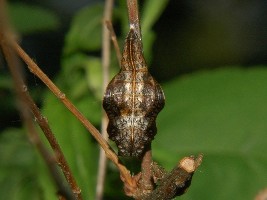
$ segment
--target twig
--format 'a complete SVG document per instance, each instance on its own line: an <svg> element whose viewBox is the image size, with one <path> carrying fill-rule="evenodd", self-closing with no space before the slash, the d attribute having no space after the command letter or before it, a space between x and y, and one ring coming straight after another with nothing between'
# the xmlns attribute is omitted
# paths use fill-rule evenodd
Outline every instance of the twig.
<svg viewBox="0 0 267 200"><path fill-rule="evenodd" d="M106 21L106 25L110 33L111 39L113 43L116 53L117 59L119 64L121 64L121 57L122 57L119 45L118 44L117 38L112 25L111 21Z"/></svg>
<svg viewBox="0 0 267 200"><path fill-rule="evenodd" d="M84 116L70 101L62 91L49 79L37 65L24 51L17 43L13 41L12 46L17 53L27 65L27 66L31 72L37 76L53 93L68 109L84 126L92 135L97 141L104 150L106 154L107 157L117 166L122 176L128 184L132 184L132 178L129 171L127 169L124 165L122 165L118 157L114 151L112 149L105 139L103 139L100 133Z"/></svg>
<svg viewBox="0 0 267 200"><path fill-rule="evenodd" d="M56 158L57 162L61 169L64 175L72 190L76 197L76 199L81 200L82 198L81 194L81 190L77 184L77 183L66 160L62 151L56 139L49 126L46 118L42 116L41 112L40 111L27 91L25 91L25 100L27 104L34 116L41 129L42 129L50 145L55 153Z"/></svg>
<svg viewBox="0 0 267 200"><path fill-rule="evenodd" d="M127 0L128 13L129 19L130 28L135 30L138 36L138 39L139 37L141 41L142 40L141 33L141 29L139 19L138 7L138 3L137 0Z"/></svg>
<svg viewBox="0 0 267 200"><path fill-rule="evenodd" d="M195 159L193 156L184 158L180 161L178 166L174 168L171 172L166 174L162 173L163 177L159 177L160 181L159 180L158 186L150 195L143 199L146 200L167 200L172 199L177 196L184 194L191 183L192 177L194 173L201 163L203 157L204 156L200 155ZM153 165L156 166L158 165Z"/></svg>
<svg viewBox="0 0 267 200"><path fill-rule="evenodd" d="M152 153L151 148L149 148L144 155L143 160L142 158L141 169L141 174L142 172L141 181L141 188L143 189L143 193L146 194L151 193L154 187L153 188L152 175L151 167L152 161Z"/></svg>
<svg viewBox="0 0 267 200"><path fill-rule="evenodd" d="M20 65L14 51L9 47L8 42L8 38L2 35L0 44L7 62L15 85L15 89L18 100L20 113L24 123L28 131L28 135L30 140L37 148L45 161L51 175L51 176L55 183L58 189L60 195L64 196L67 199L75 200L76 199L74 195L69 188L66 188L63 183L64 182L57 167L56 157L50 154L41 141L38 134L32 121L32 117L29 111L29 108L27 102L27 98L26 91L27 93L27 88L22 79L21 74L17 68Z"/></svg>
<svg viewBox="0 0 267 200"><path fill-rule="evenodd" d="M149 147L147 151L145 153L142 159L141 168L141 173L135 176L138 181L138 186L136 190L137 191L133 191L133 195L135 199L142 199L147 196L152 192L154 188L154 184L152 176L152 172L151 168L152 164L152 154L151 147Z"/></svg>
<svg viewBox="0 0 267 200"><path fill-rule="evenodd" d="M108 20L111 21L112 12L113 6L113 0L106 0L105 3L104 9L104 13L102 29L102 65L103 87L103 92L104 92L109 80L109 75L110 55L110 37L109 32L104 22L104 21ZM100 200L103 198L104 186L106 171L107 158L106 158L104 150L101 147L100 152L98 167L97 183L96 190L96 200ZM106 115L104 110L102 109L101 131L102 137L106 140L108 140L108 135L106 130L108 123L108 119Z"/></svg>
<svg viewBox="0 0 267 200"><path fill-rule="evenodd" d="M0 44L11 73L15 87L15 91L18 99L19 107L18 108L21 114L22 119L25 124L28 131L28 135L31 142L36 146L46 163L49 169L51 175L59 191L59 194L68 199L76 199L74 194L70 190L63 185L63 180L57 167L57 163L55 157L49 153L40 139L32 120L32 117L29 110L31 109L35 115L38 121L42 121L42 124L47 124L41 127L47 131L45 132L49 132L49 127L47 123L43 122L44 118L42 118L38 108L34 103L27 91L27 87L24 83L21 73L22 68L17 56L14 51L10 46L10 42L15 34L10 28L6 13L5 14L6 8L5 1L0 1ZM57 143L50 130L50 139L55 141L53 146L63 155L60 149L56 148ZM71 174L70 175L67 181L71 181L70 186L77 186ZM63 156L62 163L65 164L65 160ZM76 196L80 199L80 193ZM65 165L67 168L69 167ZM75 189L73 192L75 193Z"/></svg>

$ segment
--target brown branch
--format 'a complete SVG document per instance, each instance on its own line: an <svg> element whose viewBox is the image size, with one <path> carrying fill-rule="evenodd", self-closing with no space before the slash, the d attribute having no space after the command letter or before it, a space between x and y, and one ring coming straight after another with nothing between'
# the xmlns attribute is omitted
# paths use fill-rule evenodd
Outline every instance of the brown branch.
<svg viewBox="0 0 267 200"><path fill-rule="evenodd" d="M28 93L27 88L23 80L22 74L21 72L22 68L18 58L16 54L10 45L10 41L15 39L12 38L15 34L10 28L8 19L6 13L6 8L5 1L0 1L0 45L1 47L11 73L15 88L16 95L17 95L19 110L24 123L28 131L28 136L31 142L36 146L47 165L49 169L51 175L58 189L60 194L68 199L76 199L74 195L70 190L63 185L63 180L59 171L57 167L57 163L54 155L50 154L40 139L36 129L32 120L32 116L29 110L32 110L36 117L37 121L42 121L45 125L44 119ZM50 137L57 145L55 138L52 137L53 135L50 130L51 135ZM43 127L48 133L49 129L48 125ZM71 183L75 183L75 181Z"/></svg>
<svg viewBox="0 0 267 200"><path fill-rule="evenodd" d="M164 168L160 166L156 163L151 161L149 169L144 169L143 166L147 167L149 163L149 158L151 155L150 151L147 151L145 157L147 156L148 158L146 158L147 162L146 164L142 163L142 172L133 177L134 183L130 186L125 183L124 188L125 194L139 200L167 200L172 199L185 193L190 185L192 180L193 175L201 163L203 156L199 155L196 159L192 156L188 157L184 157L179 163L172 171L168 173ZM154 185L158 186L154 189ZM143 174L147 172L149 174Z"/></svg>
<svg viewBox="0 0 267 200"><path fill-rule="evenodd" d="M200 155L196 158L192 157L194 156L184 158L180 161L178 166L173 169L170 173L163 172L162 175L164 177L158 177L159 181L158 186L151 194L144 198L142 199L147 200L163 200L161 199L167 200L172 199L185 193L188 187L190 186L192 178L194 173L201 163L203 157L204 156ZM157 164L153 166L157 168L158 170L158 168ZM160 168L159 171L161 170Z"/></svg>
<svg viewBox="0 0 267 200"><path fill-rule="evenodd" d="M55 156L51 155L45 147L41 140L33 123L31 114L29 110L27 92L27 87L24 83L19 70L22 70L19 68L20 64L16 55L14 51L10 47L8 44L9 37L5 37L1 32L0 43L1 47L8 65L10 70L15 87L16 94L18 99L19 106L18 108L21 114L24 123L28 131L28 136L30 140L36 147L42 156L48 168L52 178L54 181L58 189L60 195L64 196L67 199L76 199L74 195L69 188L66 188L63 183L64 182L57 167L57 164Z"/></svg>
<svg viewBox="0 0 267 200"><path fill-rule="evenodd" d="M77 184L77 183L66 160L62 151L56 139L49 126L46 118L42 116L42 115L40 111L27 91L25 91L25 99L26 103L30 109L43 132L45 136L53 150L55 154L57 162L61 169L65 177L77 199L81 200L82 198L81 194L81 190Z"/></svg>
<svg viewBox="0 0 267 200"><path fill-rule="evenodd" d="M132 191L132 196L136 199L142 199L150 194L154 189L154 185L151 167L153 162L152 159L152 154L151 147L149 147L147 151L145 153L142 159L141 168L141 172L137 175L135 177L137 181L137 187L135 191Z"/></svg>
<svg viewBox="0 0 267 200"><path fill-rule="evenodd" d="M151 193L154 187L153 185L152 178L152 173L151 169L152 161L152 151L150 146L149 148L144 155L142 159L141 168L141 174L142 172L141 181L141 188L143 188L143 193L146 194Z"/></svg>
<svg viewBox="0 0 267 200"><path fill-rule="evenodd" d="M127 0L128 15L129 19L130 29L134 29L138 35L138 38L142 39L141 34L141 30L139 18L138 8L138 4L137 0Z"/></svg>
<svg viewBox="0 0 267 200"><path fill-rule="evenodd" d="M57 162L66 178L66 179L70 186L77 199L82 199L81 192L80 188L79 188L75 179L70 169L62 151L56 139L49 126L45 117L43 117L38 108L32 99L29 95L28 92L25 92L25 100L27 104L32 112L40 127L43 131L50 145L54 151L55 153Z"/></svg>
<svg viewBox="0 0 267 200"><path fill-rule="evenodd" d="M117 59L120 66L121 63L121 57L122 57L119 45L118 44L117 38L112 25L111 21L106 21L106 25L110 33L111 39L113 43L116 53Z"/></svg>
<svg viewBox="0 0 267 200"><path fill-rule="evenodd" d="M84 126L92 135L97 141L104 150L106 154L107 157L117 166L122 176L128 184L132 184L132 178L129 171L127 169L124 165L122 165L119 159L116 154L112 149L105 139L103 139L100 133L84 116L70 101L62 91L49 79L37 65L24 51L17 43L13 41L12 46L17 53L27 65L27 66L31 72L37 76L53 93L68 109Z"/></svg>

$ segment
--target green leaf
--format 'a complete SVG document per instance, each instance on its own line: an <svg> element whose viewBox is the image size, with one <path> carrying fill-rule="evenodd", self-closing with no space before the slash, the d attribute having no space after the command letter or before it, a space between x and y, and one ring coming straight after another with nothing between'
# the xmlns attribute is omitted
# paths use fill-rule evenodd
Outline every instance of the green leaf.
<svg viewBox="0 0 267 200"><path fill-rule="evenodd" d="M153 58L152 52L153 44L156 38L156 36L154 32L153 31L152 31L147 32L143 37L143 44L144 54L146 61L148 65L148 68Z"/></svg>
<svg viewBox="0 0 267 200"><path fill-rule="evenodd" d="M3 71L0 75L0 89L3 90L1 89L6 89L7 91L7 89L11 90L13 88L12 81L10 77L7 73L3 73Z"/></svg>
<svg viewBox="0 0 267 200"><path fill-rule="evenodd" d="M166 7L169 0L148 0L144 2L144 5L142 9L139 10L142 10L141 24L142 30L143 35L145 35L148 31L152 29L152 27L160 16Z"/></svg>
<svg viewBox="0 0 267 200"><path fill-rule="evenodd" d="M84 8L79 12L77 14L71 24L71 28L66 37L66 40L64 50L65 55L68 54L72 53L76 51L93 51L97 50L101 48L102 28L103 9L103 5L102 4L98 4L96 5Z"/></svg>
<svg viewBox="0 0 267 200"><path fill-rule="evenodd" d="M103 97L102 85L103 81L102 74L102 67L100 58L96 58L90 57L88 60L86 68L86 79L88 83L89 88L92 90L95 95L97 99L101 101Z"/></svg>
<svg viewBox="0 0 267 200"><path fill-rule="evenodd" d="M24 34L28 34L43 31L49 31L54 30L58 28L60 24L60 21L57 15L51 11L48 10L40 7L39 6L27 5L23 3L10 3L8 7L9 9L9 13L12 24L13 24L18 32Z"/></svg>
<svg viewBox="0 0 267 200"><path fill-rule="evenodd" d="M256 195L258 191L266 187L267 167L267 134L267 125L266 121L267 117L267 69L259 67L248 70L234 68L231 68L213 71L202 72L185 76L164 85L164 89L166 96L166 108L160 113L158 121L158 133L153 143L153 154L156 159L170 170L183 156L196 155L200 153L204 153L204 158L203 163L200 168L195 174L189 191L181 198L176 198L185 200L194 199L204 200L209 199L219 200L232 199L238 200L251 199Z"/></svg>
<svg viewBox="0 0 267 200"><path fill-rule="evenodd" d="M160 0L162 1L154 0L148 0L144 2L144 6L139 9L142 11L141 22L141 27L143 39L144 46L144 51L147 63L150 64L150 63L152 59L152 52L153 44L156 38L156 34L152 31L152 27L156 22L164 10L167 5L168 1L169 0Z"/></svg>

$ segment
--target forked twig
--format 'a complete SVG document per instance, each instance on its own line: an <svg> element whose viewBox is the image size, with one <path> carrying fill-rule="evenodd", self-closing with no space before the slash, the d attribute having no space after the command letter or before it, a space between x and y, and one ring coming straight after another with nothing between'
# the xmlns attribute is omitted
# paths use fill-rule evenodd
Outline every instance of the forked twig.
<svg viewBox="0 0 267 200"><path fill-rule="evenodd" d="M184 157L179 163L172 171L168 173L164 171L162 172L162 168L159 169L157 165L153 164L152 168L154 167L156 168L152 169L153 173L154 173L153 177L159 179L159 181L157 181L158 187L150 194L146 197L145 196L144 200L168 200L172 199L176 196L180 196L180 195L184 194L190 185L192 180L192 176L199 166L201 164L203 156L199 155L196 159L192 156L188 157ZM161 171L161 177L154 177L156 176L155 171L157 170Z"/></svg>

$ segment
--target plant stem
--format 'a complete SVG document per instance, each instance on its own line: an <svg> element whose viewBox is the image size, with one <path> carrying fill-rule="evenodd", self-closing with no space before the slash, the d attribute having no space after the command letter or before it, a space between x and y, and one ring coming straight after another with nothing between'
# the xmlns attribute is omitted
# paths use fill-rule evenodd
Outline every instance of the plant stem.
<svg viewBox="0 0 267 200"><path fill-rule="evenodd" d="M28 131L28 136L31 142L35 145L45 162L48 168L52 178L56 185L58 189L60 195L64 196L66 199L75 200L75 195L71 192L70 188L64 186L64 182L57 167L57 164L55 155L50 154L42 142L32 121L32 117L29 111L30 110L28 102L29 98L28 99L27 89L26 85L25 85L21 76L20 69L17 68L20 64L16 56L14 51L12 50L8 44L8 37L0 37L1 42L0 45L1 45L4 55L10 69L13 81L14 81L16 94L18 99L19 107L18 107L21 114L22 119Z"/></svg>
<svg viewBox="0 0 267 200"><path fill-rule="evenodd" d="M12 46L16 52L20 57L26 63L29 70L39 78L51 91L65 106L83 125L92 135L97 141L102 148L103 148L105 152L107 157L117 166L122 176L128 184L132 184L132 178L130 174L130 173L125 166L121 164L121 162L116 154L112 149L105 139L103 138L99 132L84 116L70 101L62 91L50 80L38 66L24 51L17 43L13 41Z"/></svg>
<svg viewBox="0 0 267 200"><path fill-rule="evenodd" d="M0 1L0 45L2 49L11 73L15 87L15 89L19 105L19 109L22 118L25 125L28 130L28 136L30 140L37 148L45 161L47 166L54 181L59 190L59 194L63 195L66 199L75 199L82 200L81 192L70 170L62 152L45 118L41 114L38 108L34 102L29 94L21 73L22 69L21 64L15 52L12 48L10 44L13 39L14 33L10 28L9 21L5 12L6 10L6 6L5 1ZM55 155L50 154L40 139L34 124L31 116L30 109L43 131L54 151ZM64 174L67 180L72 189L72 191L64 186L64 182L58 169L57 164L59 163L61 166Z"/></svg>
<svg viewBox="0 0 267 200"><path fill-rule="evenodd" d="M136 32L138 36L138 38L142 39L141 34L141 30L139 18L138 8L138 4L137 0L127 0L128 13L130 29L134 29Z"/></svg>
<svg viewBox="0 0 267 200"><path fill-rule="evenodd" d="M111 21L106 21L106 25L110 33L111 39L112 41L116 52L117 60L120 66L121 62L121 60L122 54L121 56L120 48L118 44L117 38L112 25Z"/></svg>
<svg viewBox="0 0 267 200"><path fill-rule="evenodd" d="M109 31L106 26L105 21L111 21L113 5L113 0L107 0L105 1L104 14L102 26L102 64L103 90L103 94L105 90L109 80L109 76L110 56L110 36ZM106 172L107 158L103 149L101 147L98 165L97 185L96 188L96 200L101 200L103 197ZM102 109L101 131L102 137L106 140L108 140L108 135L106 130L108 123L108 119L106 115L104 110Z"/></svg>

